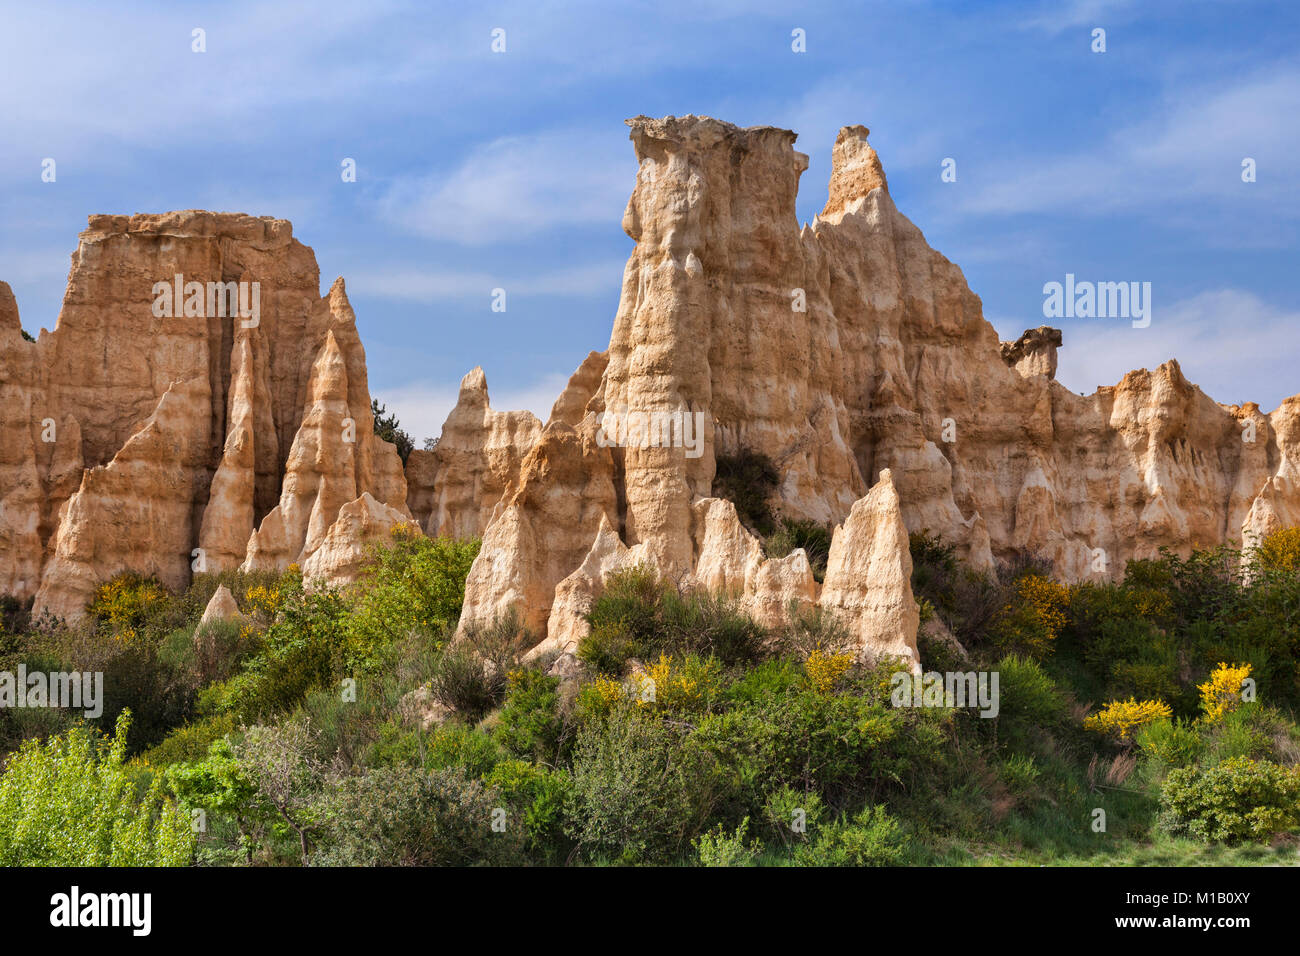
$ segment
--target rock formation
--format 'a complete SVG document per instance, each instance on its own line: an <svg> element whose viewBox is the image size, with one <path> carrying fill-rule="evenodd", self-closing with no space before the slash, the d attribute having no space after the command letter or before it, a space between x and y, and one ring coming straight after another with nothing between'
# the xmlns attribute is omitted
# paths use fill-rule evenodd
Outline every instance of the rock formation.
<svg viewBox="0 0 1300 956"><path fill-rule="evenodd" d="M242 621L244 617L232 593L226 585L222 584L216 590L206 606L200 620L200 627L211 622Z"/></svg>
<svg viewBox="0 0 1300 956"><path fill-rule="evenodd" d="M481 369L469 372L435 449L411 453L404 472L393 447L374 438L364 355L341 279L321 298L315 260L283 221L204 212L92 217L76 253L57 329L24 342L10 289L0 284L0 588L72 617L99 581L128 568L183 585L194 567L282 568L295 561L326 578L349 581L368 542L413 518L428 534L482 535L483 547L469 575L461 631L517 610L544 650L572 650L607 576L630 563L649 563L676 582L728 593L762 621L778 624L789 604L823 606L844 617L863 655L900 654L915 660L916 609L908 585L907 530L939 535L980 568L1025 554L1046 559L1068 580L1121 574L1126 560L1219 543L1238 545L1300 520L1300 395L1272 411L1217 404L1186 379L1174 360L1082 397L1054 380L1061 331L1043 326L1002 344L962 274L893 205L883 167L862 126L844 127L834 143L827 204L811 224L798 225L794 200L808 158L794 149L794 132L690 116L628 121L639 168L622 224L634 241L607 350L589 354L572 376L544 425L531 413L493 411ZM825 584L818 587L802 551L774 559L714 487L718 463L744 452L767 457L781 477L772 502L782 516L836 527ZM202 292L258 282L261 319L203 307ZM154 289L178 276L200 284L192 313L188 290L160 317Z"/></svg>
<svg viewBox="0 0 1300 956"><path fill-rule="evenodd" d="M168 587L184 587L194 570L217 571L247 561L249 539L283 498L286 475L305 463L290 453L308 446L300 428L318 429L315 371L327 355L333 386L331 420L351 419L350 497L333 434L312 448L328 453L318 466L339 479L312 506L313 544L324 541L343 504L365 492L405 513L406 485L396 450L374 437L364 357L342 279L322 298L313 252L294 239L288 221L188 210L158 215L92 216L75 253L57 326L31 342L24 341L9 286L0 284L0 586L15 597L35 597L35 609L75 619L96 586L124 569L157 576ZM304 540L286 559L307 557Z"/></svg>
<svg viewBox="0 0 1300 956"><path fill-rule="evenodd" d="M1061 331L1042 327L1002 344L958 268L934 250L892 203L882 166L862 126L844 127L836 140L827 202L820 216L801 229L795 215L795 194L808 158L793 149L795 133L769 127L743 129L705 117L628 120L640 168L622 224L636 243L624 273L622 295L599 383L590 385L595 369L580 370L551 416L597 447L605 445L602 418L700 416L703 449L695 458L671 442L633 438L609 448L611 488L563 527L563 549L550 552L540 510L580 492L572 476L530 475L529 495L495 511L469 582L464 621L478 621L516 606L536 625L548 617L546 648L571 647L602 579L635 556L675 578L730 592L762 615L780 615L774 594L811 602L810 581L795 556L766 560L761 545L712 494L717 457L747 451L769 457L782 477L774 503L788 517L838 525L828 577L816 600L847 618L864 653L915 656L916 607L910 596L906 529L940 535L979 568L1023 554L1047 559L1070 581L1121 574L1126 560L1223 542L1234 544L1300 519L1300 487L1296 483L1299 397L1266 416L1255 406L1220 406L1187 381L1174 360L1084 397L1054 381Z"/></svg>
<svg viewBox="0 0 1300 956"><path fill-rule="evenodd" d="M475 368L462 379L457 403L444 424L438 444L431 453L432 463L423 455L412 469L408 460L407 480L419 488L417 494L431 498L429 515L422 523L428 533L457 537L480 537L508 486L519 477L522 461L541 436L542 424L530 411L497 412L490 408L486 379L481 368Z"/></svg>

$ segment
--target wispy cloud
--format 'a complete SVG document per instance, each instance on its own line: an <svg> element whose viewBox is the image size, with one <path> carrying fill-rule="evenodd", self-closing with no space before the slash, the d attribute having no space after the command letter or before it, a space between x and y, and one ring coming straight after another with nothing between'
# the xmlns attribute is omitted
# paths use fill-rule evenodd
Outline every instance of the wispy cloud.
<svg viewBox="0 0 1300 956"><path fill-rule="evenodd" d="M512 295L588 297L593 295L619 291L624 262L611 260L602 263L565 268L523 276L500 273L406 269L360 273L348 278L349 289L355 294L389 300L428 303L447 299L480 300L486 305L496 287L505 289L508 297Z"/></svg>
<svg viewBox="0 0 1300 956"><path fill-rule="evenodd" d="M454 169L394 180L379 203L386 219L418 235L470 244L513 240L569 225L607 224L619 221L635 176L636 162L630 146L607 129L595 130L554 130L533 134L501 137L472 149Z"/></svg>
<svg viewBox="0 0 1300 956"><path fill-rule="evenodd" d="M1043 31L1052 36L1058 35L1069 29L1081 27L1097 27L1108 28L1129 15L1132 10L1132 0L1048 0L1027 16L1022 23L1023 28Z"/></svg>
<svg viewBox="0 0 1300 956"><path fill-rule="evenodd" d="M1126 321L1097 319L1076 321L1065 326L1057 379L1078 392L1092 392L1097 386L1116 384L1128 370L1153 367L1175 357L1187 378L1220 403L1239 404L1254 400L1267 411L1300 389L1293 372L1300 367L1300 337L1294 333L1300 325L1300 311L1271 304L1248 291L1228 288L1207 292L1164 306L1156 298L1150 327L1136 330Z"/></svg>
<svg viewBox="0 0 1300 956"><path fill-rule="evenodd" d="M1156 209L1185 201L1208 202L1244 198L1243 189L1266 191L1277 200L1274 215L1300 216L1300 195L1291 187L1289 164L1300 149L1300 127L1293 120L1300 112L1300 73L1290 64L1263 70L1227 88L1181 90L1137 120L1114 130L1102 144L1080 144L1066 137L1039 142L1058 142L1062 148L1056 155L1009 156L983 177L988 184L962 202L963 211L973 215L1060 212L1082 215ZM1242 158L1253 157L1259 165L1258 182L1249 185L1240 180Z"/></svg>

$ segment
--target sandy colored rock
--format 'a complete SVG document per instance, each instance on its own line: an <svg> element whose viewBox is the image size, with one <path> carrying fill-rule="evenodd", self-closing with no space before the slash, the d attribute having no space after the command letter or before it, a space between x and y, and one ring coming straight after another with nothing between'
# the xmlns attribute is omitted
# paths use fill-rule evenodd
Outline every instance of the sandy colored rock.
<svg viewBox="0 0 1300 956"><path fill-rule="evenodd" d="M550 424L522 464L519 482L496 507L483 538L482 545L468 575L459 633L471 624L487 625L514 609L523 623L539 638L544 636L558 584L584 561L604 521L612 528L617 509L610 450L598 446L593 435L558 422Z"/></svg>
<svg viewBox="0 0 1300 956"><path fill-rule="evenodd" d="M319 547L315 549L302 566L304 580L313 585L320 583L336 586L344 586L357 580L368 558L371 546L389 540L395 527L405 526L418 535L419 530L409 514L379 502L366 491L356 499L342 506Z"/></svg>
<svg viewBox="0 0 1300 956"><path fill-rule="evenodd" d="M222 583L216 590L206 606L199 623L200 627L215 621L242 621L244 616L238 607L236 600L227 586Z"/></svg>
<svg viewBox="0 0 1300 956"><path fill-rule="evenodd" d="M127 570L156 577L167 588L181 590L190 582L191 548L197 532L193 507L196 464L206 453L207 424L204 413L209 398L204 378L175 384L164 393L154 413L107 465L86 470L79 490L64 504L56 534L57 546L44 571L34 607L71 621L81 618L99 583Z"/></svg>
<svg viewBox="0 0 1300 956"><path fill-rule="evenodd" d="M462 379L457 404L447 418L434 453L437 464L434 480L434 510L427 524L428 533L462 538L482 536L498 503L502 501L508 487L518 480L523 461L542 434L542 423L530 411L494 411L490 406L486 380L482 368L475 368Z"/></svg>
<svg viewBox="0 0 1300 956"><path fill-rule="evenodd" d="M92 216L73 257L63 304L53 332L42 330L36 342L24 342L9 287L0 286L0 589L21 597L41 596L37 606L75 617L94 586L121 570L159 574L169 586L184 587L194 566L211 572L242 563L249 535L278 503L293 441L302 423L311 370L329 335L333 335L348 373L348 405L357 424L356 489L404 509L405 483L395 448L373 437L364 353L341 279L322 297L315 258L284 220L191 210L131 216ZM157 287L173 289L176 276L199 289L161 307ZM140 485L134 495L120 476L130 473ZM159 434L177 441L170 449L159 445ZM251 314L240 316L241 292Z"/></svg>
<svg viewBox="0 0 1300 956"><path fill-rule="evenodd" d="M1035 329L1027 330L1014 342L1004 342L999 345L1003 360L1023 376L1044 375L1054 379L1058 363L1057 349L1062 345L1062 334L1060 330L1045 326L1041 326Z"/></svg>
<svg viewBox="0 0 1300 956"><path fill-rule="evenodd" d="M867 660L898 656L911 661L913 670L919 673L919 658L916 641L920 613L909 586L912 569L907 530L902 519L898 495L889 470L885 470L867 496L855 503L846 522L834 530L819 605L837 614L847 625L860 657Z"/></svg>
<svg viewBox="0 0 1300 956"><path fill-rule="evenodd" d="M412 515L426 533L436 533L436 527L431 527L431 522L436 510L435 484L438 471L438 463L436 450L413 449L409 454L405 466L405 478L407 486L407 506Z"/></svg>
<svg viewBox="0 0 1300 956"><path fill-rule="evenodd" d="M740 128L706 117L639 118L628 121L639 168L622 226L634 240L601 380L576 417L588 387L571 384L553 416L582 430L597 416L625 413L702 415L702 454L689 458L681 447L613 447L616 512L609 520L625 547L639 547L669 576L695 575L712 586L733 590L760 565L771 593L808 594L798 559L758 565L748 541L720 536L702 554L695 538L697 504L711 496L717 459L747 450L770 458L781 478L772 504L785 516L831 525L847 522L869 490L863 477L889 470L904 528L939 536L977 569L1022 556L1045 558L1068 580L1110 579L1122 573L1126 560L1224 542L1294 522L1300 517L1300 492L1294 478L1299 417L1289 402L1267 416L1253 406L1220 406L1187 381L1173 360L1082 397L1054 381L1061 331L1043 326L1002 344L958 267L929 247L919 230L895 208L881 163L862 126L844 127L834 144L828 201L820 217L800 228L794 204L807 157L793 149L795 133L771 127ZM483 559L508 580L516 572L489 525ZM585 547L552 559L562 582L584 562L596 537L592 527ZM831 592L850 604L867 599L840 582ZM537 607L566 606L561 602L538 586ZM519 514L503 511L498 519L519 525Z"/></svg>
<svg viewBox="0 0 1300 956"><path fill-rule="evenodd" d="M548 422L560 421L576 428L586 416L588 404L599 390L604 372L608 364L608 353L591 351L571 377L561 394L553 405Z"/></svg>

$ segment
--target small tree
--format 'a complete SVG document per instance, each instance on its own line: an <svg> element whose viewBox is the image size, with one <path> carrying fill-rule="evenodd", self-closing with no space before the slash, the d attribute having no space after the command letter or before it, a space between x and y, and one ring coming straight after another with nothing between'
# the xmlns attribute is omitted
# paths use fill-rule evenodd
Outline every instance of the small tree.
<svg viewBox="0 0 1300 956"><path fill-rule="evenodd" d="M408 433L402 429L396 415L387 413L386 407L376 399L372 399L373 430L375 434L383 440L394 444L397 448L401 460L405 463L414 446L414 441Z"/></svg>

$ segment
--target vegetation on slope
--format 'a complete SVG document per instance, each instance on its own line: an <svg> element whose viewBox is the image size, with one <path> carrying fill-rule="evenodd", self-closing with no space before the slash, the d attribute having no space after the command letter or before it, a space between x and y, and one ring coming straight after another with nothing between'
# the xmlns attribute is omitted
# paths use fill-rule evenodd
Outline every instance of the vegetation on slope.
<svg viewBox="0 0 1300 956"><path fill-rule="evenodd" d="M620 573L590 611L591 635L564 668L519 655L536 639L510 618L451 642L476 544L401 534L375 552L367 579L346 591L305 589L300 574L203 576L177 596L146 579L122 577L102 587L84 627L29 621L17 601L1 606L0 669L103 670L107 679L105 713L93 722L50 709L0 710L0 736L8 759L0 781L0 861L194 863L214 865L680 863L715 865L1294 862L1300 817L1300 619L1300 535L1286 531L1267 540L1244 576L1236 553L1223 549L1130 563L1121 582L1063 586L1031 562L983 576L962 565L948 545L924 534L913 536L914 589L923 608L922 659L931 671L998 673L997 716L982 716L979 705L897 706L894 666L855 664L844 628L828 614L799 613L779 632L765 631L723 599L681 592L644 567ZM196 627L218 583L231 587L245 621ZM105 829L108 819L142 822Z"/></svg>

